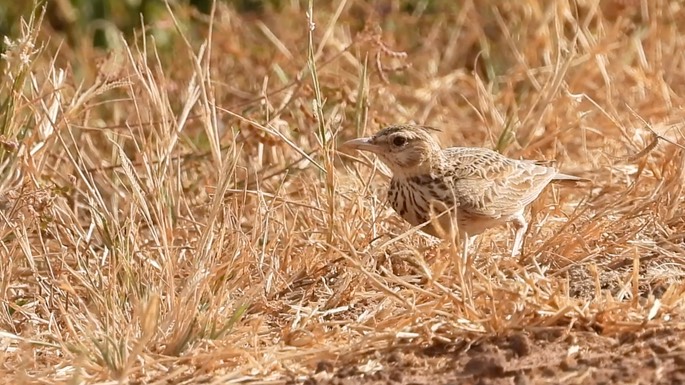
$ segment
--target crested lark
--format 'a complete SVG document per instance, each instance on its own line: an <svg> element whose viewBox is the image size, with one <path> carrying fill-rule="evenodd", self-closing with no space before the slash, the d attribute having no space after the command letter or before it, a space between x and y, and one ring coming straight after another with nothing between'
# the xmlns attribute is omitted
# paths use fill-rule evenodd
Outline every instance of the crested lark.
<svg viewBox="0 0 685 385"><path fill-rule="evenodd" d="M429 133L430 127L406 125L398 125L384 128L372 137L355 139L344 143L342 147L372 152L389 167L393 174L388 193L388 201L397 213L413 226L422 225L421 230L431 235L450 240L454 239L458 233L463 240L463 257L466 258L471 239L489 228L508 223L514 224L515 234L511 257L520 253L527 224L524 209L537 198L547 184L555 180L579 181L584 179L560 173L556 169L538 164L534 161L510 159L494 151L483 148L455 147L443 149Z"/></svg>

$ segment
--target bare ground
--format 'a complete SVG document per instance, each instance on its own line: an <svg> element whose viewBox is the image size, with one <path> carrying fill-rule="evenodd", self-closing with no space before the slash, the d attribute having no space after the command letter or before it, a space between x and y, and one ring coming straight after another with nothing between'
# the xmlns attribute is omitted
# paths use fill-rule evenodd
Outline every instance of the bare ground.
<svg viewBox="0 0 685 385"><path fill-rule="evenodd" d="M615 337L602 337L593 331L582 332L559 329L555 331L529 332L519 332L503 336L479 338L469 342L461 341L447 344L436 343L419 346L414 345L398 346L365 357L356 363L320 361L316 369L303 383L310 384L430 384L434 385L461 384L523 385L533 384L673 384L685 382L685 331L673 329L656 329L637 334L629 333Z"/></svg>

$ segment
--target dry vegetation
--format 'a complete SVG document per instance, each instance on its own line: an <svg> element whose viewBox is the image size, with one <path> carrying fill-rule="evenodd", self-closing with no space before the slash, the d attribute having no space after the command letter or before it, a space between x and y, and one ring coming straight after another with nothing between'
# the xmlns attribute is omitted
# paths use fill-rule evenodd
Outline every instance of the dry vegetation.
<svg viewBox="0 0 685 385"><path fill-rule="evenodd" d="M685 113L685 7L678 1L653 0L501 1L421 2L409 10L397 0L376 3L351 0L338 3L316 2L310 24L306 4L294 1L261 15L240 14L221 4L207 19L178 8L154 26L173 35L163 50L149 33L120 44L105 55L90 47L65 44L40 17L23 21L20 37L10 41L2 58L0 169L0 296L0 370L6 383L230 383L253 380L300 380L312 375L323 382L328 367L355 366L357 373L371 374L385 364L380 353L401 347L467 344L516 332L585 333L608 338L655 329L679 330L683 327L685 231L683 185L685 181L681 126ZM507 258L512 236L505 228L482 235L474 266L460 279L457 250L412 230L382 203L388 174L370 158L337 152L335 143L405 121L440 127L443 144L492 147L514 157L555 160L563 170L593 180L586 188L551 187L535 205L522 259ZM586 347L575 345L568 354L582 354Z"/></svg>

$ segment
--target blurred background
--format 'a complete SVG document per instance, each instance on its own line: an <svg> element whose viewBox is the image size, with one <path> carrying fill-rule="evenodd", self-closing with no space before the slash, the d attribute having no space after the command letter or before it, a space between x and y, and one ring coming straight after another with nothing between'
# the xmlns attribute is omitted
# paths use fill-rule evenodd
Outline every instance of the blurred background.
<svg viewBox="0 0 685 385"><path fill-rule="evenodd" d="M144 21L148 24L153 24L157 21L166 19L168 14L164 0L63 0L29 1L0 0L0 32L3 36L17 34L19 16L27 16L35 7L36 3L47 6L47 16L50 27L57 33L62 33L69 37L69 43L78 43L80 37L89 37L96 47L107 47L111 44L112 32L122 32L128 36ZM287 7L296 8L305 8L308 0L217 0L217 2L227 6L242 14L252 14L258 16L271 11L280 11ZM368 1L369 7L381 12L400 11L411 13L418 9L422 12L436 12L446 8L454 8L454 3L445 1L428 0L420 1L398 0ZM168 3L176 10L186 10L186 15L198 18L211 12L212 0L172 0ZM317 6L331 4L330 0L316 0ZM159 29L150 32L160 34Z"/></svg>
<svg viewBox="0 0 685 385"><path fill-rule="evenodd" d="M63 33L69 37L71 43L76 43L78 35L91 37L94 44L100 47L106 47L112 42L107 38L111 32L120 31L129 36L135 28L140 26L143 19L148 23L153 23L157 20L165 18L167 13L165 1L161 0L49 0L37 3L47 5L47 16L50 27L57 33ZM27 1L0 0L0 34L9 35L16 34L18 26L17 22L20 16L27 16L35 7L36 1ZM239 12L252 13L264 12L268 8L281 6L285 1L281 0L218 0L223 3L233 7ZM173 0L169 2L174 8L183 8L203 14L208 14L211 10L212 0Z"/></svg>

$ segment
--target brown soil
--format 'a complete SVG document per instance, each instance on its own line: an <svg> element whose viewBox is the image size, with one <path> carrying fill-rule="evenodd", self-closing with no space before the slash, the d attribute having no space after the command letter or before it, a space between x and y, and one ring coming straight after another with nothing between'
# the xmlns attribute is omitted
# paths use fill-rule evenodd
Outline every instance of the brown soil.
<svg viewBox="0 0 685 385"><path fill-rule="evenodd" d="M612 337L602 337L593 332L576 332L569 334L561 329L555 332L522 333L448 345L436 344L429 346L403 346L362 358L356 363L337 363L326 361L319 362L317 369L304 383L313 385L392 384L420 385L465 384L500 385L562 384L685 384L685 330L663 329Z"/></svg>

